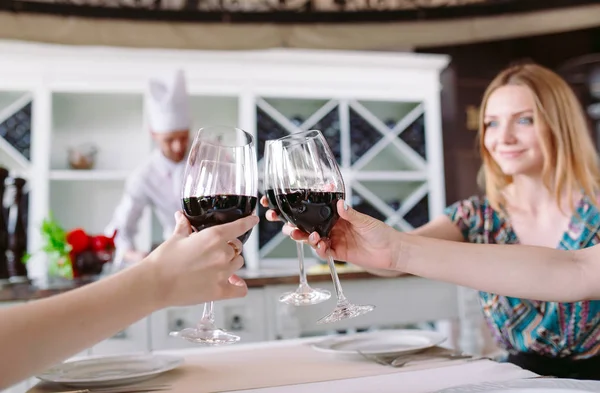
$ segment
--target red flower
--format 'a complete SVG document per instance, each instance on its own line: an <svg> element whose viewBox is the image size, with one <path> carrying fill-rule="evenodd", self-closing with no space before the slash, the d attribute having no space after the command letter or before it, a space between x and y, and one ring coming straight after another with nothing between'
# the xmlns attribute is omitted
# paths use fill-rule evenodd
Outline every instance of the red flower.
<svg viewBox="0 0 600 393"><path fill-rule="evenodd" d="M84 230L80 228L77 228L72 230L68 233L66 237L67 243L71 245L73 253L79 253L84 251L89 248L90 242L88 236Z"/></svg>

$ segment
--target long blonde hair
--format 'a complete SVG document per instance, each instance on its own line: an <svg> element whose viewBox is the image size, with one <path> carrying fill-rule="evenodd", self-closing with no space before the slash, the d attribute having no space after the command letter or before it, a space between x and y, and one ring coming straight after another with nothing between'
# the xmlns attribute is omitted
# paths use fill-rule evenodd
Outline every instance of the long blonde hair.
<svg viewBox="0 0 600 393"><path fill-rule="evenodd" d="M496 76L485 91L482 102L479 121L479 148L483 163L483 176L486 194L493 208L498 209L506 202L502 192L505 187L513 182L512 176L504 174L485 147L484 142L485 127L484 123L485 109L491 94L500 87L508 85L517 85L527 87L533 95L535 103L534 120L535 124L545 124L544 130L539 136L544 162L542 172L542 180L546 188L553 193L560 208L562 195L565 191L569 204L574 205L573 194L581 190L595 204L600 181L599 159L592 140L581 105L571 88L559 75L548 69L536 64L521 64L509 67Z"/></svg>

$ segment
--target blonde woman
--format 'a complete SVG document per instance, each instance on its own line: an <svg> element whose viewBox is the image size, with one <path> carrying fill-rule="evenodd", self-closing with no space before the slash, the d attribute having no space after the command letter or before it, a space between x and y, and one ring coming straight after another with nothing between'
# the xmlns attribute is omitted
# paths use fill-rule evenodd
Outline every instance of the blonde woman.
<svg viewBox="0 0 600 393"><path fill-rule="evenodd" d="M381 275L391 276L406 272L454 282L490 291L479 293L483 312L497 343L509 352L509 361L542 375L588 379L600 379L600 313L600 301L557 303L501 296L496 293L519 295L528 298L537 293L552 301L552 286L557 285L566 269L566 253L549 249L572 250L590 247L599 242L600 212L596 204L600 179L597 156L579 103L566 82L553 72L539 65L527 64L505 69L491 83L483 97L479 136L484 166L486 195L457 202L446 209L445 214L408 234L399 232L379 221L340 204L340 219L332 231L330 245L324 244L316 233L308 235L288 226L283 229L297 240L307 240L322 257L328 248L336 259L351 262ZM457 242L538 246L527 250L527 256L536 259L535 267L524 267L528 261L519 255L526 250L516 247L503 247L500 254L493 246L468 247ZM565 278L576 284L581 276L572 271ZM576 288L564 299L575 300ZM270 210L266 216L272 220L277 218ZM500 260L499 254L509 259Z"/></svg>

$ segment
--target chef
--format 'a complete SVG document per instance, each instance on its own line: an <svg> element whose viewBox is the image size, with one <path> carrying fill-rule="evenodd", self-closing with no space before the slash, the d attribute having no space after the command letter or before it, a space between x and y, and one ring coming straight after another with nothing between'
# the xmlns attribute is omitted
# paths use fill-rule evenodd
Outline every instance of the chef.
<svg viewBox="0 0 600 393"><path fill-rule="evenodd" d="M163 229L163 238L170 236L174 229L174 213L181 209L180 190L188 147L191 122L185 78L182 70L173 73L150 79L145 98L146 111L149 129L155 148L151 154L127 179L123 196L106 231L110 235L117 229L115 243L117 250L117 258L124 262L130 263L140 261L150 250L140 250L136 248L134 239L138 231L138 224L147 206L152 208Z"/></svg>

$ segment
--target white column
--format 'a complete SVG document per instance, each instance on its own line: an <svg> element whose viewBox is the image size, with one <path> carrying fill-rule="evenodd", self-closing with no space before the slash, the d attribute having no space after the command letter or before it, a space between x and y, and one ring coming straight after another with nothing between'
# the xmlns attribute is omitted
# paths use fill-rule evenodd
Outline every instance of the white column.
<svg viewBox="0 0 600 393"><path fill-rule="evenodd" d="M52 122L52 92L41 82L34 92L33 96L31 130L31 169L29 175L29 211L28 234L28 252L33 253L39 250L42 245L42 239L40 230L42 221L49 216L49 201L50 193L49 182ZM45 279L47 270L45 254L37 252L28 263L28 274L31 279Z"/></svg>
<svg viewBox="0 0 600 393"><path fill-rule="evenodd" d="M425 132L427 163L427 174L429 186L429 205L430 219L434 218L442 213L446 203L443 147L443 134L441 118L441 108L440 85L438 72L436 70L432 77L433 81L431 86L428 90L425 100Z"/></svg>
<svg viewBox="0 0 600 393"><path fill-rule="evenodd" d="M256 123L256 99L250 88L245 88L240 92L238 106L238 123L241 128L255 137L255 146L258 150L258 139ZM257 225L253 230L249 238L244 246L244 251L245 265L247 270L252 271L259 270L260 266L259 253L259 230Z"/></svg>

